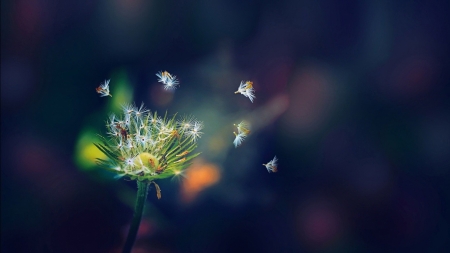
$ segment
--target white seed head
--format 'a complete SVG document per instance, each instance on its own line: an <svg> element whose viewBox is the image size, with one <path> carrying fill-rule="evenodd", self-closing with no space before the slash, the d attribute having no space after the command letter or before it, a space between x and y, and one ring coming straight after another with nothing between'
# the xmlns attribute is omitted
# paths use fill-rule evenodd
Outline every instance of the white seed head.
<svg viewBox="0 0 450 253"><path fill-rule="evenodd" d="M278 160L276 156L273 159L266 164L262 164L265 166L269 173L272 172L276 172L278 171L278 167L277 162Z"/></svg>
<svg viewBox="0 0 450 253"><path fill-rule="evenodd" d="M167 90L172 90L176 89L179 84L179 82L176 77L177 76L172 76L169 72L165 71L161 71L156 74L159 77L158 82L160 82L164 84L164 89Z"/></svg>
<svg viewBox="0 0 450 253"><path fill-rule="evenodd" d="M253 84L253 82L249 81L243 82L245 81L241 81L240 85L239 85L238 89L235 93L235 94L239 93L249 98L252 103L255 98Z"/></svg>
<svg viewBox="0 0 450 253"><path fill-rule="evenodd" d="M109 84L110 80L108 79L109 80L105 80L104 83L100 84L100 86L96 88L97 93L101 94L100 95L100 97L109 96L113 97L112 96L109 91Z"/></svg>
<svg viewBox="0 0 450 253"><path fill-rule="evenodd" d="M246 137L245 133L237 133L239 134L233 133L235 134L235 138L233 142L234 146L236 147L240 146L242 142L243 142Z"/></svg>

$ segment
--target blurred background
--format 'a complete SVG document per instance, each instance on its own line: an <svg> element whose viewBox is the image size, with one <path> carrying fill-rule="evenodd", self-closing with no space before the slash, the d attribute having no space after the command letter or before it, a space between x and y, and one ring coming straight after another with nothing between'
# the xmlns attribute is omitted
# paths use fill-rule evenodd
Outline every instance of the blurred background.
<svg viewBox="0 0 450 253"><path fill-rule="evenodd" d="M95 165L94 159L103 155L93 146L98 134L106 134L105 122L110 112L119 112L121 103L143 103L153 111L194 115L206 125L198 149L202 154L186 172L183 180L159 180L163 198L159 201L152 186L134 252L444 252L450 248L450 102L449 1L335 1L329 0L307 1L289 0L269 1L203 0L194 1L150 0L57 1L53 0L1 1L1 252L120 252L132 217L136 190L135 182L115 179ZM239 148L233 148L233 126L242 120L250 122L252 132ZM164 91L155 74L166 69L180 79L180 87L173 92ZM254 102L239 94L234 94L242 80L253 80L256 97ZM109 78L112 97L99 97L94 88ZM276 155L279 159L279 173L268 173L263 165Z"/></svg>

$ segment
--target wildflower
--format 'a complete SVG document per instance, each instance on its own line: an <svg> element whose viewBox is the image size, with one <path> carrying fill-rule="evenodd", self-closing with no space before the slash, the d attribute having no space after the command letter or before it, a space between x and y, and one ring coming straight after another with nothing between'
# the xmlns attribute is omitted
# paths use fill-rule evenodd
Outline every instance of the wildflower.
<svg viewBox="0 0 450 253"><path fill-rule="evenodd" d="M111 115L106 125L109 138L102 138L102 142L95 145L109 158L105 160L101 159L97 159L97 163L101 166L119 175L119 177L126 177L134 180L152 182L155 180L178 175L189 165L191 160L199 154L185 156L196 148L196 141L201 135L202 123L198 121L193 121L193 125L185 129L177 123L175 116L167 119L167 115L163 118L157 116L157 114L144 109L143 104L139 109L130 105L123 105L123 115L119 116ZM144 112L147 114L143 117Z"/></svg>
<svg viewBox="0 0 450 253"><path fill-rule="evenodd" d="M181 121L177 121L175 116L167 119L167 114L163 117L158 117L156 112L152 113L144 108L143 104L138 108L132 104L123 105L123 115L110 115L106 123L108 138L101 137L101 143L95 144L98 149L106 155L106 159L97 159L98 164L114 173L116 178L124 177L137 181L138 189L135 208L135 214L125 244L123 252L130 252L135 240L150 184L154 184L157 198L161 199L161 190L155 180L169 177L178 178L183 175L183 171L198 154L189 155L196 147L196 141L201 135L203 124L190 116Z"/></svg>
<svg viewBox="0 0 450 253"><path fill-rule="evenodd" d="M176 78L176 76L172 76L169 72L165 71L163 72L161 71L156 74L159 78L158 82L160 82L164 84L164 89L167 90L174 90L178 86L179 82Z"/></svg>
<svg viewBox="0 0 450 253"><path fill-rule="evenodd" d="M235 94L239 93L249 98L252 103L255 97L254 93L253 82L249 81L243 82L245 81L241 81L241 82L238 89L235 93Z"/></svg>
<svg viewBox="0 0 450 253"><path fill-rule="evenodd" d="M96 92L100 94L100 97L109 96L113 97L112 96L109 92L109 84L110 80L105 80L105 82L101 84L100 85L100 86L96 88Z"/></svg>
<svg viewBox="0 0 450 253"><path fill-rule="evenodd" d="M276 172L278 171L277 166L277 162L278 160L276 156L273 159L266 164L263 164L263 166L265 166L269 173L272 172Z"/></svg>

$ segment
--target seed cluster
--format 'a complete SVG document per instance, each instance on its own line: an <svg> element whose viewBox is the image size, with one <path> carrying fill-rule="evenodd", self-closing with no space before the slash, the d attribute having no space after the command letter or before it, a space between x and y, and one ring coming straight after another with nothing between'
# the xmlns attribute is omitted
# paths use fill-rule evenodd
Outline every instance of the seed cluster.
<svg viewBox="0 0 450 253"><path fill-rule="evenodd" d="M128 177L133 180L147 180L151 181L168 177L178 175L189 165L191 160L199 154L190 154L196 147L196 140L201 137L203 124L190 117L185 117L180 120L176 120L176 115L170 118L167 117L167 113L164 117L159 117L156 112L152 113L141 105L138 109L135 105L124 105L122 116L111 115L106 125L108 130L108 138L102 137L102 143L96 144L98 148L110 158L109 160L97 159L99 165L117 173L118 177Z"/></svg>

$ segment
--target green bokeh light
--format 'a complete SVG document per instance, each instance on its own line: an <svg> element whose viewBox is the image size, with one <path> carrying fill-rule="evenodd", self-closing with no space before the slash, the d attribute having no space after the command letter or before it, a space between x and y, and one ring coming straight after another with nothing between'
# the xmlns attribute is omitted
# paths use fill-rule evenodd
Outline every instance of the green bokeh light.
<svg viewBox="0 0 450 253"><path fill-rule="evenodd" d="M118 112L121 108L122 104L131 103L133 99L133 89L130 82L127 74L125 70L118 70L112 74L110 87L113 97L109 99L108 108L109 112Z"/></svg>
<svg viewBox="0 0 450 253"><path fill-rule="evenodd" d="M90 170L95 169L99 166L95 163L96 158L106 159L106 156L93 144L100 141L100 139L96 132L92 129L86 129L81 132L76 145L75 156L75 161L79 168L83 170Z"/></svg>

